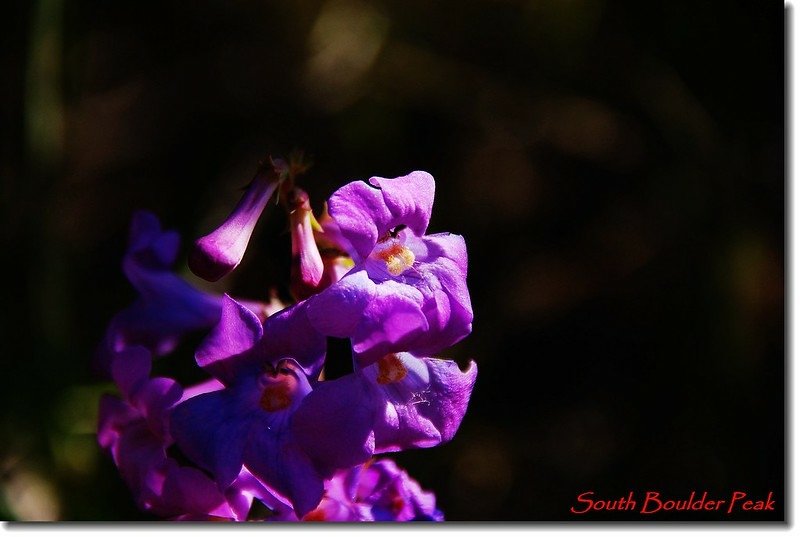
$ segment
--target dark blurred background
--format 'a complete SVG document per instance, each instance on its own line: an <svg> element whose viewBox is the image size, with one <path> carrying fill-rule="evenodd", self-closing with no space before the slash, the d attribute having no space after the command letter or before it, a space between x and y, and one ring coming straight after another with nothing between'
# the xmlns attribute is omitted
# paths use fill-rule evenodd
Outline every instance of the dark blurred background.
<svg viewBox="0 0 800 537"><path fill-rule="evenodd" d="M465 235L470 255L469 281L475 313L474 334L443 354L462 363L476 359L480 374L469 411L456 438L446 446L402 453L395 459L437 497L449 520L568 520L577 494L591 489L604 499L652 490L684 499L694 489L727 498L734 489L760 496L774 490L778 512L752 514L754 520L783 519L785 479L784 10L777 2L638 0L554 0L449 2L340 0L108 2L41 0L4 3L1 60L0 227L4 264L0 446L0 519L143 520L109 458L98 450L94 433L98 395L110 387L90 375L90 358L111 316L136 297L120 270L130 215L138 208L150 209L188 241L209 231L233 206L262 156L303 149L316 163L302 182L318 210L329 193L347 181L427 169L438 181L431 232L449 231ZM271 284L285 294L289 265L285 217L273 210L260 222L242 268L213 288L264 299ZM194 340L166 360L190 362ZM599 513L594 520L642 516Z"/></svg>

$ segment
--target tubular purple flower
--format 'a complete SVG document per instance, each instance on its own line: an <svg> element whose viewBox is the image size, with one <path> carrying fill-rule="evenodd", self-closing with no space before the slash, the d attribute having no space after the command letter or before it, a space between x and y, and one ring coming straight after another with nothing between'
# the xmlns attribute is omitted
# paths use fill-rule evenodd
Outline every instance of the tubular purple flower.
<svg viewBox="0 0 800 537"><path fill-rule="evenodd" d="M175 404L189 395L196 395L220 389L220 383L208 382L189 388L184 392L174 380L165 378L149 378L151 361L149 352L141 347L131 347L115 355L112 365L113 378L120 389L123 399L106 394L101 398L98 427L98 441L103 448L109 451L123 479L132 491L139 506L160 516L184 520L203 520L211 518L238 520L245 520L255 497L271 506L280 504L251 476L243 471L225 491L220 491L215 483L200 470L179 464L166 450L173 444L168 428L170 413Z"/></svg>
<svg viewBox="0 0 800 537"><path fill-rule="evenodd" d="M351 339L356 360L362 368L392 352L407 351L422 355L432 355L459 341L471 331L473 314L466 283L467 255L463 237L446 233L425 236L433 203L434 181L430 174L418 171L395 179L371 178L369 182L353 182L341 188L330 197L328 208L342 236L349 245L356 266L337 283L309 299L309 319L319 331L329 336Z"/></svg>
<svg viewBox="0 0 800 537"><path fill-rule="evenodd" d="M373 419L369 426L374 439L374 453L392 452L410 448L427 448L451 440L463 420L477 376L477 365L472 361L463 373L454 361L431 358L418 358L408 353L398 353L385 356L372 365L332 381L319 383L297 411L293 429L296 438L309 451L313 451L318 441L318 432L306 425L313 422L312 417L332 412L330 401L355 400L356 408L370 410Z"/></svg>
<svg viewBox="0 0 800 537"><path fill-rule="evenodd" d="M323 276L324 266L320 253L314 238L313 215L307 194L299 188L294 188L288 203L291 209L289 215L292 247L291 284L292 295L298 300L302 300L317 292Z"/></svg>
<svg viewBox="0 0 800 537"><path fill-rule="evenodd" d="M319 504L323 491L323 480L329 477L339 468L349 466L367 459L375 447L368 429L373 417L353 405L363 394L355 392L335 401L326 401L326 412L301 418L309 421L300 427L316 430L319 436L314 450L298 443L290 426L297 421L296 412L313 388L298 361L306 361L303 357L268 360L259 342L265 329L251 312L226 296L219 324L202 343L197 354L198 364L226 385L219 391L198 395L179 404L172 413L171 430L177 444L190 459L213 474L219 486L224 489L234 480L244 466L280 499L286 499L298 513L304 514ZM291 317L283 318L279 315L275 317L287 333L291 333ZM306 351L305 342L301 341L300 352Z"/></svg>
<svg viewBox="0 0 800 537"><path fill-rule="evenodd" d="M247 188L244 194L232 212L219 227L212 232L196 240L189 256L189 266L193 273L208 281L216 281L234 270L241 262L253 231L267 203L280 184L280 178L271 166L262 165Z"/></svg>

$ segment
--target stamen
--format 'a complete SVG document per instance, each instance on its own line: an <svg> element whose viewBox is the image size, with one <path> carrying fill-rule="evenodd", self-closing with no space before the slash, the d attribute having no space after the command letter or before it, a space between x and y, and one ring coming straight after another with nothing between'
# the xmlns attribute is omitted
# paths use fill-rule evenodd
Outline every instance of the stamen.
<svg viewBox="0 0 800 537"><path fill-rule="evenodd" d="M285 362L281 362L276 368L271 368L261 379L261 385L263 389L259 402L262 409L270 412L274 412L284 410L290 407L295 396L299 395L300 387L298 380L293 373L293 368Z"/></svg>
<svg viewBox="0 0 800 537"><path fill-rule="evenodd" d="M388 272L393 276L398 276L413 266L415 259L414 253L409 249L398 242L394 242L386 248L375 253L375 257L383 261L386 265Z"/></svg>
<svg viewBox="0 0 800 537"><path fill-rule="evenodd" d="M408 370L396 354L388 354L377 361L378 369L377 382L380 384L387 384L399 381L406 377Z"/></svg>
<svg viewBox="0 0 800 537"><path fill-rule="evenodd" d="M267 411L272 412L284 410L290 406L292 401L288 386L282 383L282 384L267 386L263 392L259 402L261 407Z"/></svg>

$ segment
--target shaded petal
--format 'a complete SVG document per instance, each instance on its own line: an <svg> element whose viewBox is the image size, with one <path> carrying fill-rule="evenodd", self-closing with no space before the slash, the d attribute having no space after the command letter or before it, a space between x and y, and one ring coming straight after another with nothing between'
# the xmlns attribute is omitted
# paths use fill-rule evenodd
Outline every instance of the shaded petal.
<svg viewBox="0 0 800 537"><path fill-rule="evenodd" d="M274 362L283 358L293 358L301 367L307 376L316 377L322 368L326 351L326 337L316 329L309 318L309 303L305 301L283 310L267 318L263 326L264 333L259 344L259 353L267 359Z"/></svg>
<svg viewBox="0 0 800 537"><path fill-rule="evenodd" d="M234 359L249 351L262 337L262 324L254 313L228 296L224 295L220 319L217 324L201 343L195 355L198 365L227 385L232 383L241 364L241 360Z"/></svg>
<svg viewBox="0 0 800 537"><path fill-rule="evenodd" d="M246 467L256 476L276 492L288 499L300 517L317 506L322 497L324 487L322 478L316 471L312 462L287 431L270 429L267 420L260 420L255 426L244 456Z"/></svg>
<svg viewBox="0 0 800 537"><path fill-rule="evenodd" d="M127 424L139 418L139 415L133 407L116 397L108 394L103 394L100 399L98 415L98 442L101 447L105 449L109 449L117 442L122 431Z"/></svg>
<svg viewBox="0 0 800 537"><path fill-rule="evenodd" d="M168 470L165 479L161 499L163 503L162 516L194 515L209 515L227 518L234 518L234 514L227 502L225 497L219 490L215 483L199 470L189 467L182 467L175 465ZM163 514L164 510L169 514Z"/></svg>
<svg viewBox="0 0 800 537"><path fill-rule="evenodd" d="M145 382L133 395L131 402L141 413L145 418L153 434L166 442L169 438L168 431L168 415L171 408L182 398L182 386L172 379L161 377L156 377Z"/></svg>
<svg viewBox="0 0 800 537"><path fill-rule="evenodd" d="M393 355L390 359L398 362L393 366L402 370L402 378L388 382L386 378L381 378L383 363L379 362L363 370L364 376L369 379L376 412L376 418L374 425L376 449L377 453L398 451L412 447L423 448L439 444L442 440L441 433L432 421L421 412L422 407L439 404L435 394L430 392L430 378L425 363L407 353Z"/></svg>
<svg viewBox="0 0 800 537"><path fill-rule="evenodd" d="M156 284L144 292L140 288L141 297L131 305L118 313L112 320L107 331L107 349L118 350L130 345L143 345L157 355L163 355L172 351L181 337L191 331L210 328L218 321L221 309L221 297L209 295L201 292L173 274L165 272L149 282Z"/></svg>
<svg viewBox="0 0 800 537"><path fill-rule="evenodd" d="M375 283L370 279L365 270L359 270L350 273L339 281L319 294L308 299L308 317L313 326L324 335L342 338L350 337L354 334L364 315L364 311L373 299L377 291Z"/></svg>
<svg viewBox="0 0 800 537"><path fill-rule="evenodd" d="M127 257L136 257L140 263L148 264L153 267L167 268L173 264L177 257L180 241L179 233L172 231L163 231L159 220L156 215L149 211L140 210L133 213L129 230L129 239Z"/></svg>
<svg viewBox="0 0 800 537"><path fill-rule="evenodd" d="M113 457L123 479L132 491L137 500L137 504L147 509L157 500L160 494L167 462L167 458L163 444L151 432L143 421L133 421L127 426L120 436L119 441L112 450Z"/></svg>
<svg viewBox="0 0 800 537"><path fill-rule="evenodd" d="M251 420L229 389L200 395L184 402L174 408L171 415L171 433L176 443L186 456L203 468L210 471L214 475L219 486L223 489L232 483L239 474L242 464L244 446L248 439Z"/></svg>
<svg viewBox="0 0 800 537"><path fill-rule="evenodd" d="M350 374L335 380L322 382L304 399L294 414L291 421L291 430L298 442L314 463L320 474L329 479L337 469L346 468L364 462L372 455L374 448L374 436L372 432L375 406L371 398L369 386L362 375Z"/></svg>
<svg viewBox="0 0 800 537"><path fill-rule="evenodd" d="M398 467L392 460L382 459L375 462L363 470L361 480L374 483L372 489L360 500L372 507L371 511L376 521L405 521L416 520L439 521L443 520L443 515L436 507L433 493L423 491L418 482L411 478L406 471Z"/></svg>
<svg viewBox="0 0 800 537"><path fill-rule="evenodd" d="M147 380L150 374L152 362L150 352L142 346L133 346L114 353L111 359L111 376L126 399L130 400L133 393L141 384Z"/></svg>

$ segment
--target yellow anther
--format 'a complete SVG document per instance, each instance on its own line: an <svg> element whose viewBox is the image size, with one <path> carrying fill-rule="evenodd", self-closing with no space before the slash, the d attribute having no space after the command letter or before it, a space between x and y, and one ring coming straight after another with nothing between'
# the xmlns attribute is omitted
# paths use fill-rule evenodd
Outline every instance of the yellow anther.
<svg viewBox="0 0 800 537"><path fill-rule="evenodd" d="M387 270L391 275L396 276L400 275L408 269L412 267L415 260L415 255L411 250L399 243L395 242L383 250L376 252L376 257L386 263Z"/></svg>

